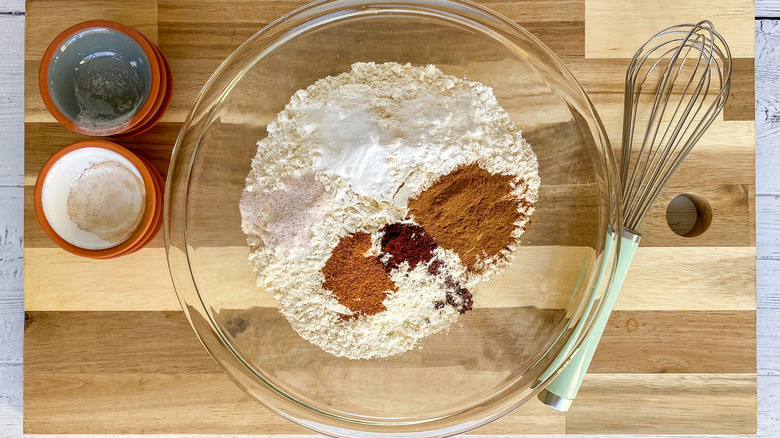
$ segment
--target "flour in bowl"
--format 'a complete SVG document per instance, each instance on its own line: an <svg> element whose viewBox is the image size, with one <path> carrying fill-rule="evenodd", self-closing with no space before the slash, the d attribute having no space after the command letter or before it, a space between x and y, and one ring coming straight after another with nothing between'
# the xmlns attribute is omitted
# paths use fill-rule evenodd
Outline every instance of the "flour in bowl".
<svg viewBox="0 0 780 438"><path fill-rule="evenodd" d="M302 337L334 355L355 359L387 357L414 348L422 338L449 328L460 315L470 310L475 299L468 289L506 267L513 257L518 240L534 210L540 182L536 157L489 87L442 73L433 66L419 67L394 63L355 63L350 72L321 79L304 90L299 90L267 129L267 137L259 141L240 204L242 225L251 249L249 261L257 273L257 284L274 296L282 313ZM465 237L448 232L451 224L458 224Z"/></svg>

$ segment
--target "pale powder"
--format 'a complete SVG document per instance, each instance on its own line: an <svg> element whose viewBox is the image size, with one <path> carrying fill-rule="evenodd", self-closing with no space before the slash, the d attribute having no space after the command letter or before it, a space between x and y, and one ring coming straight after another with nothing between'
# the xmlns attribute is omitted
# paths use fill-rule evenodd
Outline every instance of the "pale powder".
<svg viewBox="0 0 780 438"><path fill-rule="evenodd" d="M132 236L139 226L144 215L146 194L142 181L129 169L117 161L105 160L94 162L82 172L69 188L67 200L67 214L77 227L98 237L107 242L119 244Z"/></svg>

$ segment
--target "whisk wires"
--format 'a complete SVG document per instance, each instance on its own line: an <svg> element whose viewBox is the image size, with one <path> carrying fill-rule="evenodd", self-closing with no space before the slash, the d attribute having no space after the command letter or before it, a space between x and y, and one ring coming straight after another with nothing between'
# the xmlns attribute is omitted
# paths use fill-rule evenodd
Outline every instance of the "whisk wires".
<svg viewBox="0 0 780 438"><path fill-rule="evenodd" d="M692 25L688 24L673 26L658 33L637 51L630 63L626 75L623 130L620 173L623 195L624 226L635 230L668 179L722 110L729 93L731 76L731 55L727 45L708 20Z"/></svg>

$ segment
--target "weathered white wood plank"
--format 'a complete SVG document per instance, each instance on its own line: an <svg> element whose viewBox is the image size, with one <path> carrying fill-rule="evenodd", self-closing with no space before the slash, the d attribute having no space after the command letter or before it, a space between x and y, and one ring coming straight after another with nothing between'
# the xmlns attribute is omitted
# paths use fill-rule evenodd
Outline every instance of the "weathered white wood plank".
<svg viewBox="0 0 780 438"><path fill-rule="evenodd" d="M23 72L23 55L24 15L0 14L0 53L2 57L0 64L0 186L21 186L23 182L23 133L23 99L24 95Z"/></svg>
<svg viewBox="0 0 780 438"><path fill-rule="evenodd" d="M758 400L758 437L780 437L780 416L777 411L780 398L780 155L780 94L780 21L768 20L756 20L756 113L756 211L757 267L757 334ZM780 1L757 0L756 5L756 16L780 16Z"/></svg>
<svg viewBox="0 0 780 438"><path fill-rule="evenodd" d="M23 262L22 258L23 240L23 187L0 187L0 364L22 364L22 344L24 319L23 308Z"/></svg>
<svg viewBox="0 0 780 438"><path fill-rule="evenodd" d="M780 194L765 194L756 196L756 221L757 257L760 259L769 259L780 260ZM780 282L780 279L775 278L775 282ZM780 172L780 166L777 166L778 172Z"/></svg>
<svg viewBox="0 0 780 438"><path fill-rule="evenodd" d="M759 274L757 278L757 348L758 354L757 361L758 375L780 376L780 260L758 260L757 267Z"/></svg>
<svg viewBox="0 0 780 438"><path fill-rule="evenodd" d="M15 14L13 15L23 14L25 9L24 6L24 0L0 0L0 13L5 14Z"/></svg>
<svg viewBox="0 0 780 438"><path fill-rule="evenodd" d="M780 402L780 376L775 375L771 376L764 376L758 375L758 392L757 396L758 400L758 437L776 437L780 436L780 410L777 409Z"/></svg>
<svg viewBox="0 0 780 438"><path fill-rule="evenodd" d="M24 0L1 0L0 5L0 64L0 436L20 436L22 431L22 410L23 378L22 355L24 315L23 310L22 256L23 236L23 141L23 58L24 16L19 13L24 11Z"/></svg>
<svg viewBox="0 0 780 438"><path fill-rule="evenodd" d="M22 264L23 235L23 187L0 187L0 292L19 291L23 289ZM5 296L3 293L0 297Z"/></svg>
<svg viewBox="0 0 780 438"><path fill-rule="evenodd" d="M756 57L755 61L756 101L755 117L756 121L756 194L780 194L780 128L780 20L758 20L756 24Z"/></svg>
<svg viewBox="0 0 780 438"><path fill-rule="evenodd" d="M780 0L755 0L755 17L760 18L780 18Z"/></svg>
<svg viewBox="0 0 780 438"><path fill-rule="evenodd" d="M14 437L22 435L22 407L23 387L22 387L23 375L22 364L0 364L0 436L5 437Z"/></svg>

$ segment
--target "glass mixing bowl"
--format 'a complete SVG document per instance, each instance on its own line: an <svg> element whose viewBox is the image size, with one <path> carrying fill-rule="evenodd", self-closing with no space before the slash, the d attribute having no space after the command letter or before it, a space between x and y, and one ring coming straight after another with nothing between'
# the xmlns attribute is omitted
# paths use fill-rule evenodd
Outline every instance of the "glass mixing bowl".
<svg viewBox="0 0 780 438"><path fill-rule="evenodd" d="M243 390L283 416L309 429L332 435L363 436L372 435L444 436L467 431L504 415L536 395L584 337L616 264L617 254L606 250L621 227L615 162L600 120L581 87L559 59L535 37L499 14L467 1L433 0L390 1L330 0L307 5L267 26L237 49L216 71L197 98L176 142L166 186L165 233L170 271L184 311L202 343L228 376ZM271 295L257 287L247 257L249 250L240 223L239 200L257 143L296 90L304 88L321 78L349 71L352 63L363 61L433 64L446 73L492 86L498 101L521 129L538 156L542 184L538 204L513 264L501 275L475 288L475 309L463 315L449 331L425 338L417 349L382 360L351 360L332 356L301 338L279 312Z"/></svg>

